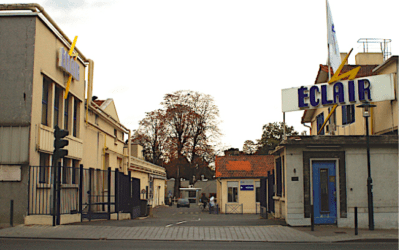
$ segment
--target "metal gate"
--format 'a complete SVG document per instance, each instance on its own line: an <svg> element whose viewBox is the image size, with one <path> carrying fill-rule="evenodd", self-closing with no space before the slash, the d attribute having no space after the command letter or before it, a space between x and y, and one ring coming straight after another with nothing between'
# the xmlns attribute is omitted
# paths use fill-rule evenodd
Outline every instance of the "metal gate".
<svg viewBox="0 0 400 250"><path fill-rule="evenodd" d="M80 211L82 214L82 219L88 219L89 221L93 219L110 219L110 214L115 212L115 194L116 190L115 183L117 174L109 168L108 170L92 169L94 168L87 169L83 169L82 166L80 170L81 174L81 188L80 205L81 203Z"/></svg>
<svg viewBox="0 0 400 250"><path fill-rule="evenodd" d="M132 176L130 171L127 176L123 173L116 171L116 211L124 213L131 213L131 218L135 218L140 216L140 179L130 177Z"/></svg>
<svg viewBox="0 0 400 250"><path fill-rule="evenodd" d="M275 194L274 190L275 180L274 175L274 171L273 169L271 174L269 170L268 172L267 183L267 194L268 192L267 198L267 202L268 212L273 213L275 212L275 209L273 197Z"/></svg>
<svg viewBox="0 0 400 250"><path fill-rule="evenodd" d="M82 164L79 168L68 167L32 166L30 168L28 190L29 197L28 206L28 215L53 215L53 225L59 225L61 215L66 214L81 213L81 220L88 219L89 221L93 219L110 219L112 213L122 212L131 214L131 218L137 218L140 214L140 179L131 177L131 172L127 175L118 171L118 169L112 171L110 167L108 170L94 169L84 169ZM53 185L53 179L56 179L56 185ZM54 170L57 169L56 174ZM56 178L53 177L55 173Z"/></svg>

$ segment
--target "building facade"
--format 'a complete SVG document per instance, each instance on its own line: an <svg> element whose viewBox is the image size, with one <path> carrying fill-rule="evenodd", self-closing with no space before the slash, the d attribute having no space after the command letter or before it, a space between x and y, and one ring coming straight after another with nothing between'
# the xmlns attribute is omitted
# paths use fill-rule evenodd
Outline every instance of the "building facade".
<svg viewBox="0 0 400 250"><path fill-rule="evenodd" d="M311 225L311 209L314 208L314 224L331 224L349 228L354 227L355 206L358 208L358 224L360 228L368 228L367 169L367 159L366 140L365 136L294 136L286 138L274 152L276 177L281 176L283 184L275 195L275 218L285 218L287 224L294 226L306 226ZM370 136L371 174L373 182L373 195L375 228L384 229L398 228L398 188L399 184L398 177L399 172L398 137L394 135Z"/></svg>
<svg viewBox="0 0 400 250"><path fill-rule="evenodd" d="M51 201L53 196L53 174L52 161L54 146L54 127L69 131L67 149L69 154L61 159L60 186L62 196L69 197L71 201L61 209L63 213L61 221L77 221L81 219L76 213L78 209L79 167L85 168L83 179L89 183L84 188L91 190L92 199L84 192L83 202L95 202L100 196L104 204L110 191L106 186L105 177L109 167L113 173L117 171L126 175L130 172L132 177L139 179L145 174L148 178L141 183L143 189L149 186L155 200L149 200L153 206L164 204L165 169L147 162L134 155L127 143L130 139L130 130L120 123L113 99L100 100L92 99L93 85L93 61L86 58L76 46L73 52L78 54L76 60L68 55L72 42L57 25L40 5L35 4L0 5L0 30L2 37L0 44L3 48L0 52L2 60L0 64L0 108L2 112L0 119L0 190L8 190L0 193L0 221L9 221L11 199L14 203L14 223L35 223L39 215L51 216L53 210ZM29 10L32 12L4 12L4 10ZM69 78L72 78L66 99L63 98L67 91ZM97 176L101 179L90 182L89 177ZM95 209L100 206L96 205L90 208Z"/></svg>
<svg viewBox="0 0 400 250"><path fill-rule="evenodd" d="M131 143L131 156L128 169L132 174L133 177L140 179L140 185L141 193L140 198L143 200L147 200L148 204L154 207L161 205L165 205L165 194L167 186L166 183L166 171L164 167L153 164L144 160L143 153L143 147L135 143Z"/></svg>
<svg viewBox="0 0 400 250"><path fill-rule="evenodd" d="M366 124L362 109L356 104L340 105L329 119L325 127L322 126L333 106L305 110L301 122L310 124L310 136L294 136L286 138L273 152L275 156L275 182L286 183L278 189L274 201L276 218L284 218L289 225L296 226L311 225L311 211L314 211L314 224L333 224L339 227L354 227L355 208L358 207L358 222L360 228L368 228L368 196L367 186L368 168L366 132ZM356 57L356 65L345 65L341 73L343 74L360 66L355 80L373 76L387 75L393 84L393 100L376 102L370 100L376 107L372 109L371 114L368 118L370 139L369 147L372 184L374 219L375 228L398 228L398 171L399 167L398 136L398 89L399 85L398 74L398 56L392 56L384 62L382 53L358 53ZM321 64L314 84L328 83L328 67ZM374 86L370 91L381 91Z"/></svg>
<svg viewBox="0 0 400 250"><path fill-rule="evenodd" d="M356 77L357 78L379 75L393 74L395 89L395 100L372 103L378 106L372 109L369 121L370 126L369 133L377 135L388 134L398 134L399 113L398 92L399 87L398 74L399 61L397 56L393 56L383 62L383 55L380 53L360 53L355 56L356 65L350 65L346 64L342 70L342 74L347 72L359 66L361 67ZM320 135L365 135L365 120L362 114L362 109L356 107L356 104L339 106L329 120L327 124L322 131ZM327 107L325 108L305 110L301 121L303 125L309 122L311 126L310 135L316 135L333 107ZM328 82L328 67L321 64L314 84L324 83Z"/></svg>
<svg viewBox="0 0 400 250"><path fill-rule="evenodd" d="M221 157L217 156L215 161L217 185L217 203L219 206L221 213L260 213L261 189L261 179L267 177L269 172L273 171L274 165L274 157L270 155L247 155L241 154L237 151L225 151L225 156Z"/></svg>
<svg viewBox="0 0 400 250"><path fill-rule="evenodd" d="M75 50L80 56L74 61L75 69L75 75L70 87L67 100L63 98L66 90L66 84L71 73L59 66L64 52L70 49L70 40L57 32L55 27L49 24L46 18L36 12L17 14L18 13L0 14L1 23L0 28L3 37L0 42L2 48L1 53L0 73L2 77L0 84L0 105L2 112L0 120L0 189L8 191L0 193L1 206L0 211L1 217L9 213L8 208L10 197L14 198L16 222L21 224L28 209L28 196L29 166L51 166L54 137L53 132L56 125L63 129L70 131L68 138L69 144L67 148L70 154L62 160L65 166L80 166L83 156L83 150L85 70L89 62L77 49ZM48 168L40 171L40 181L49 183L51 175Z"/></svg>

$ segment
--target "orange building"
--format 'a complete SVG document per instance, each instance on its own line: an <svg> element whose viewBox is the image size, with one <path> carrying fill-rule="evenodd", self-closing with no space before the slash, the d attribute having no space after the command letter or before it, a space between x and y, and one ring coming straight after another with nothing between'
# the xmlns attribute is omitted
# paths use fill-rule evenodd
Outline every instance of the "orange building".
<svg viewBox="0 0 400 250"><path fill-rule="evenodd" d="M260 201L264 198L266 201L266 192L261 191L261 180L267 178L269 171L271 175L274 168L274 156L270 155L245 155L236 150L227 150L224 157L216 157L215 164L216 168L217 188L217 203L219 206L221 213L260 213Z"/></svg>

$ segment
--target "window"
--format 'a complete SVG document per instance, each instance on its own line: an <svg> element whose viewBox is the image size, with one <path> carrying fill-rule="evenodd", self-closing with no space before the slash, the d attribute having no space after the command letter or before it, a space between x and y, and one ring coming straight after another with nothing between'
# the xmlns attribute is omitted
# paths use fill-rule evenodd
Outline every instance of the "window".
<svg viewBox="0 0 400 250"><path fill-rule="evenodd" d="M67 184L69 183L70 175L70 159L65 158L63 159L62 174L62 184Z"/></svg>
<svg viewBox="0 0 400 250"><path fill-rule="evenodd" d="M118 133L116 129L114 129L114 137L115 135L114 139L114 143L117 144L118 138Z"/></svg>
<svg viewBox="0 0 400 250"><path fill-rule="evenodd" d="M345 125L350 124L355 122L355 108L354 104L350 105L346 105L342 106L342 125Z"/></svg>
<svg viewBox="0 0 400 250"><path fill-rule="evenodd" d="M316 117L317 123L317 134L318 132L321 128L325 120L324 119L324 113L322 112ZM323 128L320 134L320 135L324 135L325 133L324 129Z"/></svg>
<svg viewBox="0 0 400 250"><path fill-rule="evenodd" d="M54 104L54 121L53 125L54 127L59 125L59 108L61 89L59 87L55 87L55 91Z"/></svg>
<svg viewBox="0 0 400 250"><path fill-rule="evenodd" d="M229 181L227 182L228 192L228 202L238 202L238 182L236 181Z"/></svg>
<svg viewBox="0 0 400 250"><path fill-rule="evenodd" d="M256 198L256 202L260 202L260 181L255 181L255 192L256 190L255 194Z"/></svg>
<svg viewBox="0 0 400 250"><path fill-rule="evenodd" d="M71 166L73 167L72 172L72 184L78 184L79 182L79 161L77 160L72 160L73 165Z"/></svg>
<svg viewBox="0 0 400 250"><path fill-rule="evenodd" d="M40 153L40 158L39 175L39 183L48 183L48 178L49 174L48 172L50 168L49 165L49 161L50 155L44 153Z"/></svg>
<svg viewBox="0 0 400 250"><path fill-rule="evenodd" d="M277 158L275 162L276 166L276 195L282 197L282 171L281 158Z"/></svg>
<svg viewBox="0 0 400 250"><path fill-rule="evenodd" d="M336 130L336 109L335 112L334 111L329 119L329 125L331 126L327 126L326 129L327 132L331 132ZM328 109L328 115L331 111L332 109L330 106Z"/></svg>
<svg viewBox="0 0 400 250"><path fill-rule="evenodd" d="M64 104L65 102L64 109L64 129L66 130L70 129L68 127L69 120L68 122L69 108L69 101L70 97L69 94L66 100L65 98Z"/></svg>
<svg viewBox="0 0 400 250"><path fill-rule="evenodd" d="M95 118L95 124L98 125L99 125L98 121L98 117L99 117L96 113Z"/></svg>
<svg viewBox="0 0 400 250"><path fill-rule="evenodd" d="M123 170L122 166L123 168L122 163L122 158L117 157L117 163L120 171L121 171Z"/></svg>
<svg viewBox="0 0 400 250"><path fill-rule="evenodd" d="M77 99L74 99L74 106L73 123L73 136L76 137L77 137L78 125L77 117L78 113L78 107L79 103Z"/></svg>
<svg viewBox="0 0 400 250"><path fill-rule="evenodd" d="M44 77L43 80L42 100L42 124L47 126L48 124L48 115L49 93L49 89L51 85L51 80L46 77Z"/></svg>

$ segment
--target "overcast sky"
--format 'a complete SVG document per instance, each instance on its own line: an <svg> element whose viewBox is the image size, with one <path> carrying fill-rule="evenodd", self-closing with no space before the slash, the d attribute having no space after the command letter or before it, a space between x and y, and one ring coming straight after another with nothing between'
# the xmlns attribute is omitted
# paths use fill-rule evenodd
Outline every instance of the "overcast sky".
<svg viewBox="0 0 400 250"><path fill-rule="evenodd" d="M101 99L113 98L122 124L131 129L137 129L139 120L144 118L146 112L157 109L165 94L180 90L191 90L212 95L219 109L221 122L220 128L224 135L220 142L228 147L236 147L241 149L245 140L255 140L261 137L263 123L282 121L281 102L281 89L313 84L320 64L325 64L327 59L326 9L324 0L309 0L305 1L211 0L194 1L188 0L107 1L85 0L37 0L45 9L72 41L78 34L77 46L86 58L94 59L94 94ZM369 1L357 0L330 0L330 6L340 51L347 52L354 48L349 63L354 63L354 55L363 49L357 41L361 38L379 38L392 39L391 48L392 55L399 55L398 8L392 0ZM300 132L308 129L300 124L302 112L286 113L286 122ZM20 1L7 1L3 3L17 3Z"/></svg>

